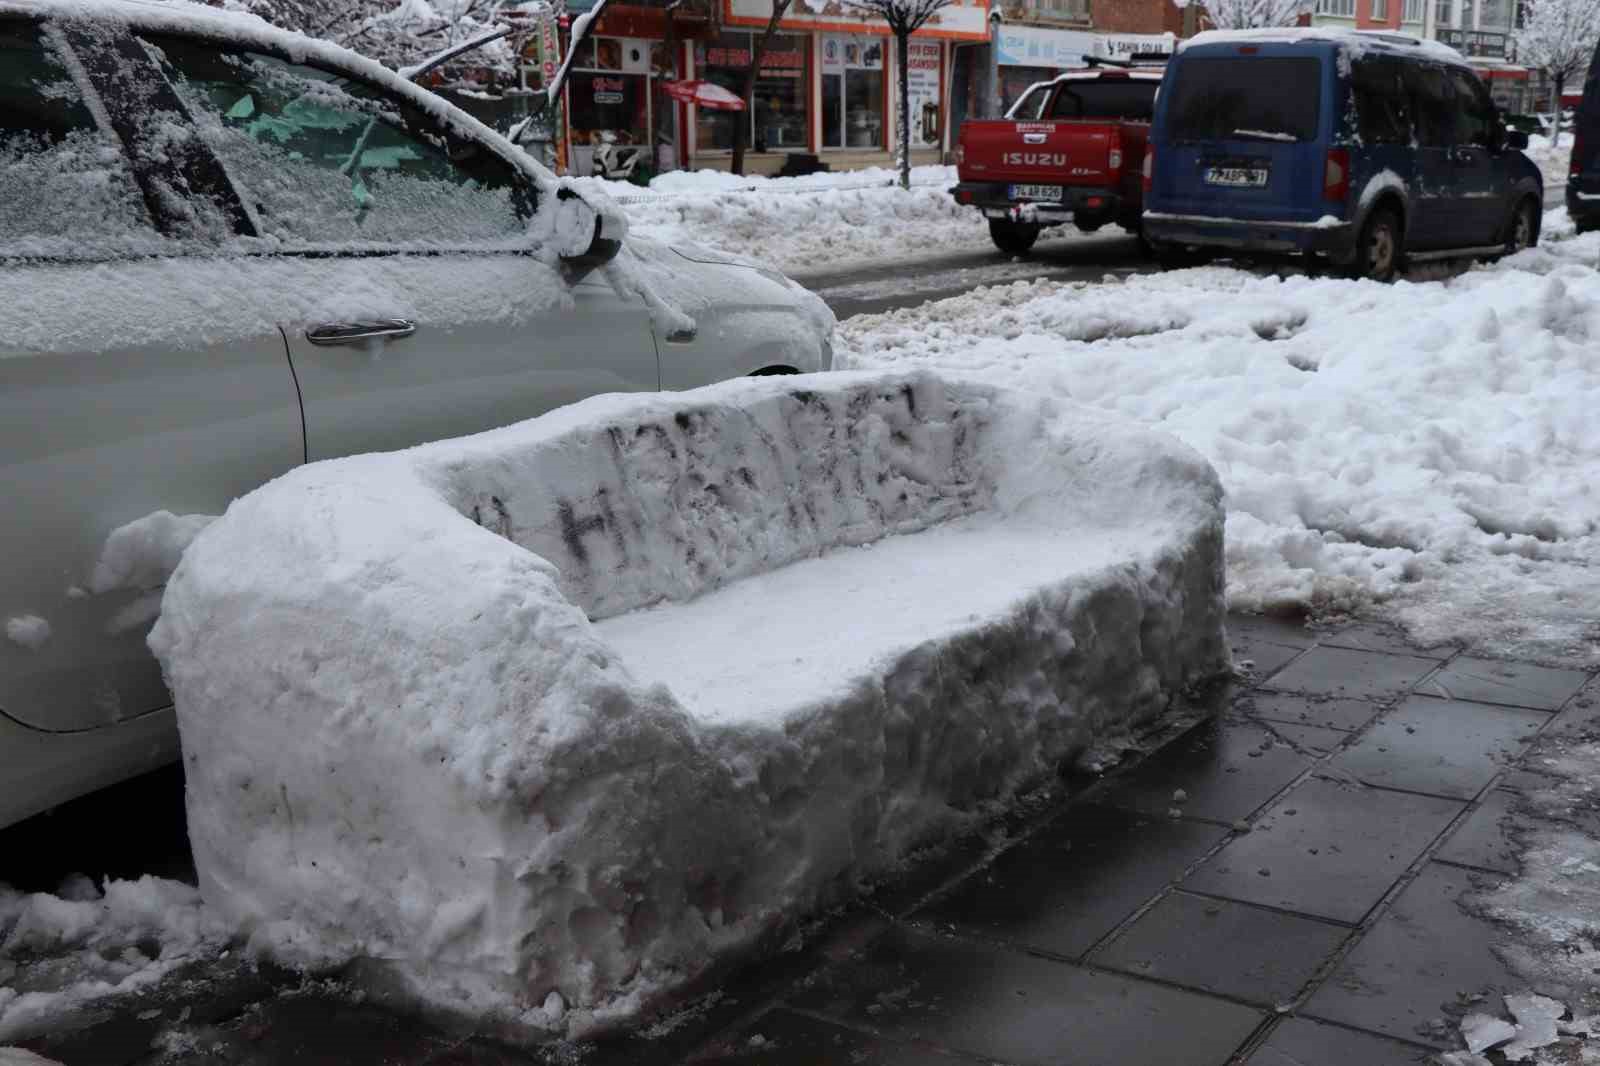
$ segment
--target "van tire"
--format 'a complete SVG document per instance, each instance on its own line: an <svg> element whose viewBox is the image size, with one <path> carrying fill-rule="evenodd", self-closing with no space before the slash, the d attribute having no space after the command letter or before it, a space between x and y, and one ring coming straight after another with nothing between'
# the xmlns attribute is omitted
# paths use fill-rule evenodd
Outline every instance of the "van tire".
<svg viewBox="0 0 1600 1066"><path fill-rule="evenodd" d="M1380 207L1371 212L1363 225L1350 270L1352 276L1382 282L1392 282L1399 270L1403 255L1403 234L1399 216L1392 208Z"/></svg>
<svg viewBox="0 0 1600 1066"><path fill-rule="evenodd" d="M1042 226L1037 223L1014 222L1002 219L989 219L990 235L997 248L1008 255L1024 255L1032 248L1039 236Z"/></svg>

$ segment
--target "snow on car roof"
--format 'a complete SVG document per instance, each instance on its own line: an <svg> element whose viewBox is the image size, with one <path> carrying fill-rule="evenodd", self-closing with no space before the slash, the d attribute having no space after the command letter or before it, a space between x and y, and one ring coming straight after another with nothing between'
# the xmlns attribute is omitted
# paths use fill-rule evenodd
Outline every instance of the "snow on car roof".
<svg viewBox="0 0 1600 1066"><path fill-rule="evenodd" d="M393 92L468 139L487 141L512 163L543 185L555 185L557 177L503 136L442 97L409 81L376 61L334 43L275 26L253 14L208 6L183 0L0 0L0 16L11 14L53 18L122 23L148 31L205 34L245 48L263 48L282 52L295 62L311 62L352 72Z"/></svg>
<svg viewBox="0 0 1600 1066"><path fill-rule="evenodd" d="M1348 55L1357 56L1369 51L1379 51L1394 54L1409 54L1442 62L1467 65L1466 58L1457 50L1440 42L1397 32L1357 30L1335 27L1282 27L1239 30L1207 30L1179 43L1178 50L1182 52L1194 47L1235 43L1282 43L1323 42L1343 45Z"/></svg>

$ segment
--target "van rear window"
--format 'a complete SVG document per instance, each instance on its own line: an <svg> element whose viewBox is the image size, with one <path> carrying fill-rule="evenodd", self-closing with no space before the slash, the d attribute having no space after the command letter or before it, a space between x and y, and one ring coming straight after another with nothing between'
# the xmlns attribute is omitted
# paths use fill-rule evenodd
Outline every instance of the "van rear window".
<svg viewBox="0 0 1600 1066"><path fill-rule="evenodd" d="M1168 137L1178 141L1231 139L1308 140L1315 137L1318 126L1322 77L1320 61L1314 57L1198 57L1181 61L1167 74L1173 96L1168 113Z"/></svg>
<svg viewBox="0 0 1600 1066"><path fill-rule="evenodd" d="M1118 80L1066 81L1060 87L1048 117L1064 119L1117 119L1137 121L1151 121L1157 84L1153 81Z"/></svg>

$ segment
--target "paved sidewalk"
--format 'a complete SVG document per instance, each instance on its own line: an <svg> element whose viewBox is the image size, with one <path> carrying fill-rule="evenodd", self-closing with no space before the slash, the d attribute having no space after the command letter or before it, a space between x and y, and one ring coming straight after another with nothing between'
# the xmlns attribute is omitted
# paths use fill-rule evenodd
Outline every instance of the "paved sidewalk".
<svg viewBox="0 0 1600 1066"><path fill-rule="evenodd" d="M1490 951L1500 931L1454 904L1461 893L1516 872L1511 826L1518 788L1539 779L1516 765L1538 736L1600 714L1582 694L1587 674L1414 649L1376 626L1321 633L1254 617L1229 619L1236 659L1253 667L1220 716L1194 727L1136 765L1097 781L1068 782L1070 796L1017 814L816 930L803 946L734 976L703 1010L614 1045L528 1053L392 1016L372 1001L356 1002L241 970L228 1001L182 1019L175 999L111 1040L105 1027L79 1032L77 1046L41 1046L69 1065L153 1063L343 1064L392 1063L493 1066L527 1062L797 1064L1051 1063L1132 1066L1394 1066L1431 1061L1435 1050L1453 1048L1459 1015L1526 987Z"/></svg>

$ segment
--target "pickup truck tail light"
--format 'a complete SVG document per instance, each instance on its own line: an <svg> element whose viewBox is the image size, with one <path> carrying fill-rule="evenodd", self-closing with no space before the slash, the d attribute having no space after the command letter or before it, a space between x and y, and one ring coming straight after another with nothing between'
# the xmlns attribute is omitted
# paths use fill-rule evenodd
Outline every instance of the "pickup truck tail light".
<svg viewBox="0 0 1600 1066"><path fill-rule="evenodd" d="M1323 195L1326 201L1342 203L1347 200L1350 188L1350 159L1348 149L1331 149L1326 152Z"/></svg>
<svg viewBox="0 0 1600 1066"><path fill-rule="evenodd" d="M1149 194L1152 188L1155 156L1155 148L1153 142L1147 144L1142 167L1142 186L1144 194Z"/></svg>
<svg viewBox="0 0 1600 1066"><path fill-rule="evenodd" d="M1114 130L1110 138L1107 161L1108 165L1108 170L1114 174L1122 169L1124 154L1120 133Z"/></svg>

